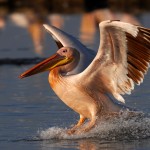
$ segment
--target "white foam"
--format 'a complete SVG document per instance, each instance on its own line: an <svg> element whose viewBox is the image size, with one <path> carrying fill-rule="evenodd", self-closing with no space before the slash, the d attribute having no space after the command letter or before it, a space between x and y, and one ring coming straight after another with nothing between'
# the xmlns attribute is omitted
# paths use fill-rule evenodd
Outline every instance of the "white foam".
<svg viewBox="0 0 150 150"><path fill-rule="evenodd" d="M120 117L107 120L103 121L101 120L95 128L88 132L80 135L68 135L66 132L67 129L56 127L52 127L42 131L39 131L39 137L41 140L56 139L72 139L91 138L97 138L101 140L132 140L146 138L150 137L150 117L146 117L145 114L139 112L129 117L128 112L126 112L122 114L121 113Z"/></svg>

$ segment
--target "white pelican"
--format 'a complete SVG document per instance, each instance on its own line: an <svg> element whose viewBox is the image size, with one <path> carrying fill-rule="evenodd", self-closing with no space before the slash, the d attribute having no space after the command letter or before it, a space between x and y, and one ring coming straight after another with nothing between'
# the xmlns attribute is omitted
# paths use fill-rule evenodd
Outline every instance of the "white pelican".
<svg viewBox="0 0 150 150"><path fill-rule="evenodd" d="M122 109L125 108L125 105L119 104L107 95L109 94L112 95L115 99L124 103L124 98L120 95L126 94L130 94L134 88L134 84L140 84L144 80L144 75L148 70L150 59L150 29L118 21L108 20L109 21L104 21L99 24L100 30L100 45L98 51L96 55L85 47L80 42L70 35L52 26L44 25L47 31L53 36L57 43L60 49L54 55L38 64L20 75L20 79L26 77L45 71L50 71L49 78L49 82L52 88L61 100L80 115L80 118L78 122L73 128L69 130L69 133L80 133L88 131L95 126L98 119L102 116L117 113ZM86 119L89 119L89 122L85 125L83 125Z"/></svg>

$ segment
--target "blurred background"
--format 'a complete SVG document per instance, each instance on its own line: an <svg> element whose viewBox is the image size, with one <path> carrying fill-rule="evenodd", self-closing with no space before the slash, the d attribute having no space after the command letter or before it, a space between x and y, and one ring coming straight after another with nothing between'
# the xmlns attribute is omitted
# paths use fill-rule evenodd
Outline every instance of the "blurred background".
<svg viewBox="0 0 150 150"><path fill-rule="evenodd" d="M99 22L109 19L113 20L114 19L120 20L125 22L129 22L135 24L150 27L150 12L149 14L150 6L150 1L148 0L98 0L33 0L35 1L27 0L0 0L0 54L1 52L0 60L0 64L12 62L12 61L5 58L27 58L35 56L39 57L43 56L44 57L50 54L50 51L46 52L46 50L55 47L49 45L46 38L45 31L43 29L42 24L47 23L55 26L78 37L84 44L92 48L97 48L99 43L98 26Z"/></svg>

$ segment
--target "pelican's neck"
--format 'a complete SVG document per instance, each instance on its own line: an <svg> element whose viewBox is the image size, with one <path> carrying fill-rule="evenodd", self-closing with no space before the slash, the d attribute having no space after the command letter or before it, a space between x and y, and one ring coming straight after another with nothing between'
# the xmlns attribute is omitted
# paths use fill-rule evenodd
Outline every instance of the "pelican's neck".
<svg viewBox="0 0 150 150"><path fill-rule="evenodd" d="M62 77L63 77L61 72L59 68L54 68L54 69L50 71L49 76L49 82L52 88L54 88L57 84L58 83L62 82Z"/></svg>

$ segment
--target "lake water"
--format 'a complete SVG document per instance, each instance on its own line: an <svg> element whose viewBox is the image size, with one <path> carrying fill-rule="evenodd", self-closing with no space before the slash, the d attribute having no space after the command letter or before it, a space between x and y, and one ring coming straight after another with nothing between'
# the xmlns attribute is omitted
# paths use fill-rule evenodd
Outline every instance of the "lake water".
<svg viewBox="0 0 150 150"><path fill-rule="evenodd" d="M133 117L127 119L127 113L122 114L120 118L102 122L88 133L76 136L68 136L65 132L67 128L68 128L78 120L78 115L62 103L51 89L47 81L48 73L39 74L35 76L21 80L18 77L21 73L33 65L17 65L12 64L8 65L1 65L0 68L0 149L3 149L7 150L12 149L16 150L20 149L24 150L29 149L34 150L48 150L53 149L57 150L61 149L74 150L78 149L83 150L118 150L122 149L137 150L150 150L150 115L149 117L150 109L150 71L146 76L144 82L141 86L137 86L131 96L125 96L126 104L131 107L138 109L140 112ZM32 51L33 47L31 40L25 29L18 28L9 22L4 31L0 32L0 52L1 54L0 58L30 58L38 56ZM65 24L63 28L66 31L70 32L76 36L79 36L79 29L74 24L80 20L80 16L64 16ZM56 51L56 47L52 39L47 33L45 43L44 52L43 57L47 56ZM96 49L99 43L98 34L93 37L95 38L93 43L89 45L92 48Z"/></svg>

